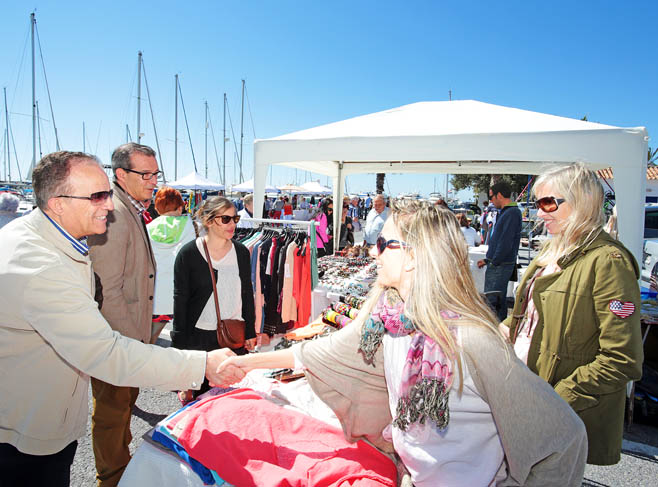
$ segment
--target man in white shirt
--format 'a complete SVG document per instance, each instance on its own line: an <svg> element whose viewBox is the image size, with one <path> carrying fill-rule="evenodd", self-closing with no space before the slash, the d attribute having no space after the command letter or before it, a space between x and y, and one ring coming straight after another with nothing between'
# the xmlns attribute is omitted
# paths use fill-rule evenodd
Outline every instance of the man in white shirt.
<svg viewBox="0 0 658 487"><path fill-rule="evenodd" d="M253 194L247 194L243 199L244 208L237 213L241 218L237 225L238 228L253 228L254 226L253 222L244 220L253 218Z"/></svg>
<svg viewBox="0 0 658 487"><path fill-rule="evenodd" d="M373 208L367 215L364 233L364 239L367 245L374 245L384 225L384 223L388 217L389 211L384 198L380 193L373 198Z"/></svg>

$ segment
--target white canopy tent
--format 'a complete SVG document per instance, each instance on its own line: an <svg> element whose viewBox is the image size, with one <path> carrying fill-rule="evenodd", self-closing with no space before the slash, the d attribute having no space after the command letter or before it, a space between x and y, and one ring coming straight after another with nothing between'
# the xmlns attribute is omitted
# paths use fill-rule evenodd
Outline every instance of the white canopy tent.
<svg viewBox="0 0 658 487"><path fill-rule="evenodd" d="M231 187L231 192L243 192L250 193L254 192L254 179L249 180ZM264 180L260 189L268 193L279 193L280 191L279 189L273 186L266 186ZM261 207L263 203L263 199L260 200Z"/></svg>
<svg viewBox="0 0 658 487"><path fill-rule="evenodd" d="M176 189L195 190L202 190L219 191L224 190L224 185L212 181L205 178L196 172L192 172L186 176L175 181L168 183L167 185Z"/></svg>
<svg viewBox="0 0 658 487"><path fill-rule="evenodd" d="M387 172L402 173L455 173L538 174L548 165L581 161L596 169L613 166L617 188L616 199L618 210L620 239L641 262L648 136L645 127L622 128L489 104L471 100L441 102L421 102L254 142L254 209L259 212L263 204L265 180L269 164L278 164L314 172L333 177L334 201L341 201L344 189L344 177L351 174ZM338 219L340 215L336 211L333 218ZM336 220L333 228L340 228Z"/></svg>
<svg viewBox="0 0 658 487"><path fill-rule="evenodd" d="M303 194L317 195L332 194L332 190L322 185L316 181L310 181L300 185L303 190Z"/></svg>

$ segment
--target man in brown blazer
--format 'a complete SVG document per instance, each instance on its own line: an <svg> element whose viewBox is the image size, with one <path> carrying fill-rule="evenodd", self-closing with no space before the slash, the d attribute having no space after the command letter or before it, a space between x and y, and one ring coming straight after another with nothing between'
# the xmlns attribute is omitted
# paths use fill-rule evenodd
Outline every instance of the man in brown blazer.
<svg viewBox="0 0 658 487"><path fill-rule="evenodd" d="M151 198L160 173L154 151L149 147L134 143L128 143L118 147L112 154L112 166L114 177L112 185L114 210L107 216L107 233L89 237L90 255L94 269L100 279L103 297L101 312L112 328L125 336L147 343L151 342L152 314L156 266L145 224L149 218L142 202ZM131 412L139 392L138 388L117 386L92 378L94 405L92 416L92 438L99 487L111 487L117 485L126 466L130 460L129 445L132 438L130 430Z"/></svg>

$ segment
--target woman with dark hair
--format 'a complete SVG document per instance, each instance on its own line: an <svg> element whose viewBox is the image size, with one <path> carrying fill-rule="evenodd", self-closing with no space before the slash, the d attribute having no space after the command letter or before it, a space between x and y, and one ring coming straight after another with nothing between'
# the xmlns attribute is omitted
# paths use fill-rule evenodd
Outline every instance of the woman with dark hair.
<svg viewBox="0 0 658 487"><path fill-rule="evenodd" d="M322 203L320 212L316 215L315 219L318 224L316 228L316 246L318 250L318 258L333 253L333 201L329 198L325 198Z"/></svg>
<svg viewBox="0 0 658 487"><path fill-rule="evenodd" d="M248 249L239 242L232 240L239 217L232 202L223 196L208 198L195 215L206 231L206 235L188 243L177 254L174 269L174 319L171 337L173 346L177 348L211 351L220 348L217 337L217 316L213 292L213 286L203 243L207 246L215 276L221 319L245 320L245 346L232 351L241 355L254 347L256 339L255 325L255 309L251 275L250 255ZM207 391L209 386L206 380L194 397Z"/></svg>

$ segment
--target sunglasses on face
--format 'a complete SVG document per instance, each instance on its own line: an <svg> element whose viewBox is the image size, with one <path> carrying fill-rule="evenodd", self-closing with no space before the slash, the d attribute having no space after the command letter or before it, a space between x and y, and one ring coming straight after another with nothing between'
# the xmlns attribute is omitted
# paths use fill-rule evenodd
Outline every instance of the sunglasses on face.
<svg viewBox="0 0 658 487"><path fill-rule="evenodd" d="M550 213L556 211L559 207L559 205L565 202L565 199L557 198L553 196L548 196L541 198L534 203L535 208L540 209L546 213Z"/></svg>
<svg viewBox="0 0 658 487"><path fill-rule="evenodd" d="M410 246L407 243L396 240L386 240L383 236L379 236L376 241L376 247L380 256L387 248L394 249L405 248Z"/></svg>
<svg viewBox="0 0 658 487"><path fill-rule="evenodd" d="M67 198L74 199L89 200L92 204L97 205L104 203L107 199L112 197L113 193L113 189L106 191L101 191L93 193L89 196L58 195L57 198Z"/></svg>
<svg viewBox="0 0 658 487"><path fill-rule="evenodd" d="M160 174L162 174L162 171L150 172L142 172L130 169L124 169L125 171L141 175L142 180L150 180L154 177L157 179Z"/></svg>
<svg viewBox="0 0 658 487"><path fill-rule="evenodd" d="M220 216L216 216L213 220L220 222L225 225L229 223L231 220L236 224L240 221L241 217L238 215L233 216L229 215L222 215Z"/></svg>

